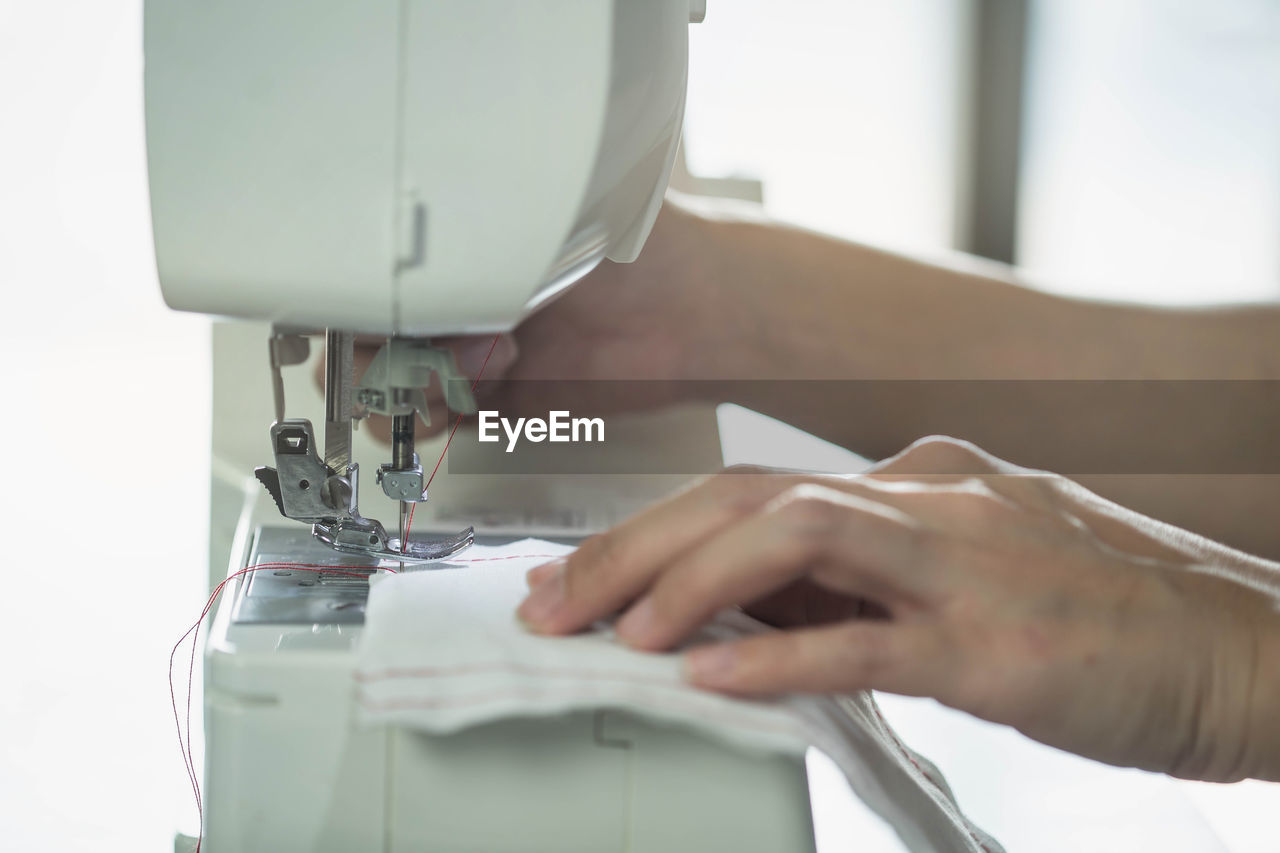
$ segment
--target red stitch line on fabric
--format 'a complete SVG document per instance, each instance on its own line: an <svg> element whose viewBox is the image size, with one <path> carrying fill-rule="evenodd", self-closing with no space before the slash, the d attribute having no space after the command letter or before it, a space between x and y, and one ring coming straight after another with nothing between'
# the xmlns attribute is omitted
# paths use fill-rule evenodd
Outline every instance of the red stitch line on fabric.
<svg viewBox="0 0 1280 853"><path fill-rule="evenodd" d="M467 562L476 562L497 561L523 559L555 559L564 555L546 554L520 554L516 555L509 555L489 557L469 558L451 558L441 561L446 563Z"/></svg>
<svg viewBox="0 0 1280 853"><path fill-rule="evenodd" d="M947 792L929 773L925 771L911 753L901 741L884 716L876 703L872 699L871 707L894 743L903 755L922 776L950 800L952 799ZM990 849L982 841L968 824L968 818L960 812L957 804L957 812L966 824L966 831L984 853L991 853Z"/></svg>
<svg viewBox="0 0 1280 853"><path fill-rule="evenodd" d="M675 686L667 678L636 673L618 673L601 670L592 670L569 667L540 666L506 661L495 661L486 663L398 668L394 667L369 672L357 671L352 675L357 682L364 683L401 679L447 677L506 672L521 675L561 678L578 678L650 685L667 688Z"/></svg>
<svg viewBox="0 0 1280 853"><path fill-rule="evenodd" d="M550 694L529 689L509 688L460 697L444 698L429 698L419 697L384 700L380 702L363 695L357 695L357 702L370 713L391 712L402 710L431 710L472 706L512 699L527 700L575 698L587 701L599 701L602 697L587 691L556 691ZM808 725L776 722L733 713L720 709L717 714L719 720L732 719L737 726L763 732L795 736L809 744L816 740L808 731ZM664 705L669 709L694 714L706 712L706 703L673 701L673 697L660 697L650 697L660 705ZM666 683L665 688L683 692L684 688Z"/></svg>
<svg viewBox="0 0 1280 853"><path fill-rule="evenodd" d="M395 679L450 677L485 673L506 672L522 675L564 678L582 678L679 690L685 689L658 677L643 677L636 675L622 675L605 671L560 667L536 666L511 662L491 662L483 664L462 664L450 666L431 666L383 669L370 672L358 671L353 673L353 679L362 684ZM545 694L526 690L491 693L468 701L425 700L404 700L379 704L360 696L360 704L370 711L422 709L456 707L508 698L541 699ZM924 769L898 737L874 701L870 705L895 746L921 776L945 796L947 790ZM558 555L537 554L451 560L448 562L477 562L514 559L554 558ZM969 826L964 829L984 853L992 852ZM967 823L968 819L960 812L960 818Z"/></svg>

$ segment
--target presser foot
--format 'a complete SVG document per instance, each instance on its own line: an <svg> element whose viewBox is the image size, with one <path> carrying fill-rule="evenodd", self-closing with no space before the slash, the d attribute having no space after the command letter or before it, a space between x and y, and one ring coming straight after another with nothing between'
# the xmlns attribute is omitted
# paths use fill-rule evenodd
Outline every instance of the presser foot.
<svg viewBox="0 0 1280 853"><path fill-rule="evenodd" d="M357 505L359 465L351 463L341 475L324 463L317 453L313 429L309 421L299 419L277 422L271 429L277 468L261 467L254 472L284 517L312 524L314 538L333 549L370 558L408 563L419 563L447 559L468 547L474 540L473 527L440 539L410 540L402 545L401 538L390 536L380 521L362 516Z"/></svg>
<svg viewBox="0 0 1280 853"><path fill-rule="evenodd" d="M333 523L315 522L311 530L317 540L335 550L381 559L409 563L427 562L448 559L469 547L474 541L474 528L469 527L459 533L436 539L415 540L410 538L403 546L399 538L388 536L379 521L361 518L362 519L343 519Z"/></svg>
<svg viewBox="0 0 1280 853"><path fill-rule="evenodd" d="M420 341L393 337L381 348L365 372L359 387L353 388L355 334L330 328L326 333L325 412L323 456L310 420L285 418L281 367L304 362L309 346L303 336L278 330L272 333L270 352L277 419L269 431L276 467L260 467L254 472L284 517L311 524L315 539L335 550L374 559L416 563L448 559L474 542L473 528L442 538L413 540L408 538L409 507L425 501L428 478L414 449L415 418L420 414L425 418L429 410L424 390L434 374L439 376L450 409L461 412L475 412L475 400L465 383L448 381L461 378L452 353ZM380 521L362 516L358 508L359 466L350 455L353 422L372 413L386 414L392 418L392 461L379 467L376 478L386 496L400 503L400 538L390 536Z"/></svg>

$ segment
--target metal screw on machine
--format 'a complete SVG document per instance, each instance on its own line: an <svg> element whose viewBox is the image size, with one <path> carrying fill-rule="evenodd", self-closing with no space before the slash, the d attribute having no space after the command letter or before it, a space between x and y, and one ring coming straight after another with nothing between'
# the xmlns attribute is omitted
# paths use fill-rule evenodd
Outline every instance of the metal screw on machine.
<svg viewBox="0 0 1280 853"><path fill-rule="evenodd" d="M354 494L351 481L345 477L333 475L326 478L321 487L321 497L326 506L335 509L346 507L351 507Z"/></svg>
<svg viewBox="0 0 1280 853"><path fill-rule="evenodd" d="M395 415L392 420L392 463L379 466L376 478L386 496L395 500L410 502L424 501L425 477L418 454L414 450L414 415Z"/></svg>

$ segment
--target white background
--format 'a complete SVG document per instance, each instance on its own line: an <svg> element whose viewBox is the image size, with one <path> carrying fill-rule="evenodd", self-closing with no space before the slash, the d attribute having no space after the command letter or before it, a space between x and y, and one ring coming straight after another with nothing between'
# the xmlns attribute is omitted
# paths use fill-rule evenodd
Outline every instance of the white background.
<svg viewBox="0 0 1280 853"><path fill-rule="evenodd" d="M0 849L15 851L163 851L171 848L175 817L192 809L175 739L166 678L167 650L198 613L203 586L208 484L208 320L173 314L161 303L151 255L141 96L140 6L131 2L0 2L0 287L4 300L0 367L4 540L0 561L6 583L0 626Z"/></svg>

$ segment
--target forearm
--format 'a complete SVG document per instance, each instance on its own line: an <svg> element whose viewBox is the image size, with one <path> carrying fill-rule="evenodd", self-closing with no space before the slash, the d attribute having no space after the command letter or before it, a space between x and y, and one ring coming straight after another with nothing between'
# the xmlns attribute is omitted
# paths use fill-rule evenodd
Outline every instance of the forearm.
<svg viewBox="0 0 1280 853"><path fill-rule="evenodd" d="M1257 500L1273 506L1280 479L1264 476L1280 457L1280 397L1265 380L1280 378L1280 310L1269 308L1174 310L1067 299L1020 286L1006 267L978 262L929 263L794 229L730 219L707 222L703 235L725 320L691 369L698 376L752 380L728 384L723 397L782 419L869 456L884 457L925 433L945 433L969 439L1011 460L1089 480L1090 487L1144 511L1256 552L1280 555L1280 537L1257 521ZM1205 501L1205 489L1219 493L1219 500Z"/></svg>
<svg viewBox="0 0 1280 853"><path fill-rule="evenodd" d="M1048 466L1067 473L1260 473L1251 463L1279 430L1261 417L1221 421L1222 409L1280 415L1280 396L1258 380L1280 379L1280 309L1175 310L1067 299L1018 285L1004 266L974 263L972 269L928 263L806 232L763 224L728 221L710 224L710 248L724 266L715 274L733 289L720 295L732 339L716 342L733 364L712 366L712 374L771 380L830 379L843 384L818 388L823 404L805 406L803 384L781 397L772 383L743 384L744 404L785 418L844 445L876 457L897 451L905 441L931 431L959 434L1023 464ZM1186 459L1189 446L1198 454L1232 452L1231 470ZM1160 463L1171 456L1185 460L1176 469ZM1215 380L1254 380L1234 384Z"/></svg>
<svg viewBox="0 0 1280 853"><path fill-rule="evenodd" d="M706 273L717 280L717 298L726 316L721 363L712 365L711 375L790 379L1136 379L1280 379L1280 307L1181 310L1063 298L1023 286L1009 267L961 255L937 261L925 261L763 221L722 219L702 223L703 252L716 258Z"/></svg>

